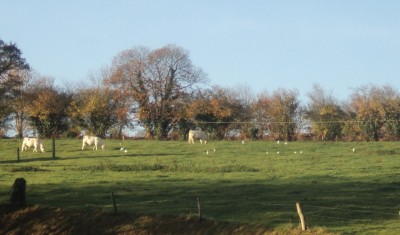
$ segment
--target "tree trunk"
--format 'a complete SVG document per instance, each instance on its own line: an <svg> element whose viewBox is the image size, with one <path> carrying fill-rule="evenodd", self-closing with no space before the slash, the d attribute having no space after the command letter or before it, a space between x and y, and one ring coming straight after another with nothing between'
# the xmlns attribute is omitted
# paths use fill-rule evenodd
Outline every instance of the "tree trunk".
<svg viewBox="0 0 400 235"><path fill-rule="evenodd" d="M17 112L15 114L15 120L17 135L18 138L22 138L23 136L23 115Z"/></svg>

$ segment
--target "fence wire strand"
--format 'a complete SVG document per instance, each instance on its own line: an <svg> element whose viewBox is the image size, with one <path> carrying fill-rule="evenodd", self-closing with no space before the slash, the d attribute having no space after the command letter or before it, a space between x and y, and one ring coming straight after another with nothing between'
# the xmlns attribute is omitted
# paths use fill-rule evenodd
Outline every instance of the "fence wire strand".
<svg viewBox="0 0 400 235"><path fill-rule="evenodd" d="M318 208L322 209L337 210L353 212L366 213L376 214L387 215L398 216L398 214L392 213L382 212L378 212L365 210L361 210L355 209L357 210L351 209L339 208L331 207L319 206L303 205L304 208Z"/></svg>
<svg viewBox="0 0 400 235"><path fill-rule="evenodd" d="M270 121L261 121L263 122L257 121L242 121L244 122L238 121L195 121L192 123L199 124L265 124L295 124L300 122L290 122ZM394 120L391 119L387 120L340 120L320 121L304 121L308 123L321 124L325 124L346 123L361 123L382 122L400 122L400 120Z"/></svg>

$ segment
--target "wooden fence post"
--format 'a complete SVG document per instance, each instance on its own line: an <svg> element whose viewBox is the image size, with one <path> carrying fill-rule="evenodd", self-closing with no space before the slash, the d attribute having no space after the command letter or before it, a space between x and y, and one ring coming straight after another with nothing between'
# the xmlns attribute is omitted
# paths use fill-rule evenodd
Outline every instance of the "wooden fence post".
<svg viewBox="0 0 400 235"><path fill-rule="evenodd" d="M117 208L115 200L114 194L115 193L111 192L111 198L114 210L115 215L117 212Z"/></svg>
<svg viewBox="0 0 400 235"><path fill-rule="evenodd" d="M19 163L20 159L20 154L19 147L17 147L17 160Z"/></svg>
<svg viewBox="0 0 400 235"><path fill-rule="evenodd" d="M202 220L201 205L200 197L198 195L197 200L198 212L199 220Z"/></svg>
<svg viewBox="0 0 400 235"><path fill-rule="evenodd" d="M296 202L296 204L297 212L299 216L302 229L302 231L305 231L307 229L304 215L302 211L302 209L300 203L301 202Z"/></svg>
<svg viewBox="0 0 400 235"><path fill-rule="evenodd" d="M55 142L55 138L56 137L52 136L52 158L55 159L56 155Z"/></svg>
<svg viewBox="0 0 400 235"><path fill-rule="evenodd" d="M25 206L26 204L26 180L23 178L17 178L14 183L12 187L12 191L10 200L13 205L20 205Z"/></svg>

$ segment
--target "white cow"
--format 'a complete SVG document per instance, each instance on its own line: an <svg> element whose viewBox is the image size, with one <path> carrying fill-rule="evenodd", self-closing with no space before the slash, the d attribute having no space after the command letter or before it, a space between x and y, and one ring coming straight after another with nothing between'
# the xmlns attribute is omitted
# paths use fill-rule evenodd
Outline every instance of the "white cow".
<svg viewBox="0 0 400 235"><path fill-rule="evenodd" d="M37 148L40 147L41 152L44 152L44 147L40 139L38 138L36 138L24 137L23 142L21 148L21 152L26 151L28 148L33 147L34 147L33 152L37 152Z"/></svg>
<svg viewBox="0 0 400 235"><path fill-rule="evenodd" d="M203 131L189 130L188 137L188 142L194 144L194 141L197 139L201 140L200 141L200 143L203 143L203 140L206 145L208 138L208 137L207 133Z"/></svg>
<svg viewBox="0 0 400 235"><path fill-rule="evenodd" d="M94 145L94 146L93 150L97 150L99 145L104 150L105 145L100 137L84 135L86 136L83 137L82 150L84 150L85 145Z"/></svg>

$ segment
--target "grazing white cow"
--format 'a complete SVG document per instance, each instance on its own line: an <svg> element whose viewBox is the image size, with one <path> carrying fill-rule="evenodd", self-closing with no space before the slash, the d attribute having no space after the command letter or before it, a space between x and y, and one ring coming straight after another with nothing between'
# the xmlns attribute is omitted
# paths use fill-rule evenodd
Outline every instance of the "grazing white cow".
<svg viewBox="0 0 400 235"><path fill-rule="evenodd" d="M33 147L33 152L37 152L37 148L40 147L41 152L44 152L44 147L40 139L38 138L36 138L24 137L23 142L21 148L21 152L24 151L26 151L28 148Z"/></svg>
<svg viewBox="0 0 400 235"><path fill-rule="evenodd" d="M104 150L105 145L100 137L92 136L85 135L83 138L82 149L83 150L86 145L94 145L94 146L93 150L97 150L99 145Z"/></svg>
<svg viewBox="0 0 400 235"><path fill-rule="evenodd" d="M207 133L203 131L189 130L188 137L188 142L194 144L194 141L197 139L201 140L200 141L200 143L203 143L203 140L206 145L208 138L208 137Z"/></svg>

